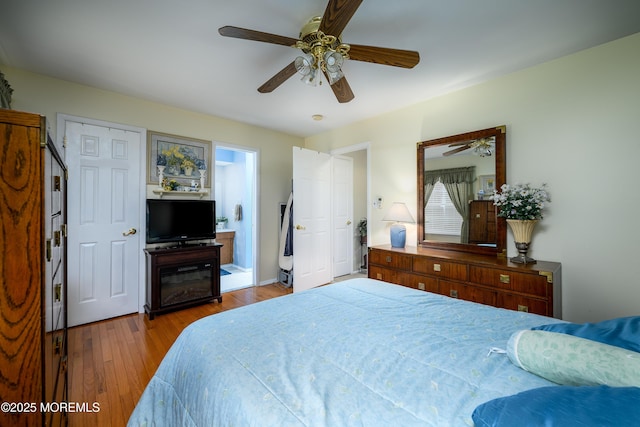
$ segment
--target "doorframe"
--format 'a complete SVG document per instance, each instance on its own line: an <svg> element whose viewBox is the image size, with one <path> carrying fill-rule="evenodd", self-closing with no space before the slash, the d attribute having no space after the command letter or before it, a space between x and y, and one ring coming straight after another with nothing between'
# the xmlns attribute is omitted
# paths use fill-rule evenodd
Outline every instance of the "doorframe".
<svg viewBox="0 0 640 427"><path fill-rule="evenodd" d="M67 145L65 135L65 122L69 121L139 133L141 138L140 151L139 197L141 201L141 208L139 214L139 229L140 249L146 248L146 242L143 236L146 236L146 213L144 206L146 200L147 188L146 177L147 129L145 128L79 116L61 113L56 113L56 140L58 148L62 146L66 163L66 151ZM146 299L146 272L144 251L140 250L138 256L139 273L138 278L138 313L144 313L144 306ZM73 195L68 195L68 204L73 199Z"/></svg>
<svg viewBox="0 0 640 427"><path fill-rule="evenodd" d="M365 150L366 152L366 201L367 209L366 207L367 225L367 236L371 236L371 225L370 220L372 213L371 179L371 142L364 142L339 148L333 149L328 153L332 156L348 154L353 152Z"/></svg>
<svg viewBox="0 0 640 427"><path fill-rule="evenodd" d="M229 143L213 140L212 155L213 168L212 175L212 190L213 199L215 199L215 174L216 150L217 148L254 153L255 157L254 162L253 178L254 186L253 202L252 210L254 227L252 227L252 261L253 287L260 286L258 278L260 277L259 273L260 267L259 261L260 249L260 243L259 239L260 233L260 208L261 204L260 199L260 158L261 152L259 148Z"/></svg>
<svg viewBox="0 0 640 427"><path fill-rule="evenodd" d="M345 274L336 275L336 251L343 243L347 250L348 274L353 274L354 270L354 232L356 225L354 215L354 193L353 165L354 161L353 157L346 155L331 154L331 215L332 219L331 230L332 262L332 278L344 276ZM347 242L342 242L343 239L338 239L339 233L337 229L340 222L336 212L336 203L338 198L336 185L337 179L337 161L350 163L348 167L351 173L349 179L351 187L345 190L348 194L349 211L346 219L352 223L346 227L352 228L350 232L347 236Z"/></svg>

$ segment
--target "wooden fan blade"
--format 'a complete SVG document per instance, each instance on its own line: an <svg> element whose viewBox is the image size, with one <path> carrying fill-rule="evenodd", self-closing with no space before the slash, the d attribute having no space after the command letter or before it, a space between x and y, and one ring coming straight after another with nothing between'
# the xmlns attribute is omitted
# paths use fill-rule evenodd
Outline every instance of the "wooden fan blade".
<svg viewBox="0 0 640 427"><path fill-rule="evenodd" d="M332 85L330 85L339 103L347 103L354 99L354 95L346 79L346 77L342 77ZM326 72L324 74L328 81L329 79Z"/></svg>
<svg viewBox="0 0 640 427"><path fill-rule="evenodd" d="M470 148L468 145L465 145L449 151L444 153L443 152L443 156L447 156L455 154L466 150Z"/></svg>
<svg viewBox="0 0 640 427"><path fill-rule="evenodd" d="M295 66L295 62L292 62L275 75L260 87L257 89L261 93L270 93L295 74L296 74L297 70Z"/></svg>
<svg viewBox="0 0 640 427"><path fill-rule="evenodd" d="M412 68L419 63L420 57L418 52L414 51L359 45L350 45L350 49L348 53L350 59L355 60L381 64L386 65L407 68Z"/></svg>
<svg viewBox="0 0 640 427"><path fill-rule="evenodd" d="M247 29L231 26L226 26L219 28L219 34L223 36L249 40L294 47L298 40L293 38Z"/></svg>
<svg viewBox="0 0 640 427"><path fill-rule="evenodd" d="M346 26L362 2L364 0L329 0L319 27L319 31L321 31L328 35L339 37Z"/></svg>
<svg viewBox="0 0 640 427"><path fill-rule="evenodd" d="M462 141L450 144L449 143L449 147L454 147L463 145L467 145L477 140L465 140L467 141Z"/></svg>

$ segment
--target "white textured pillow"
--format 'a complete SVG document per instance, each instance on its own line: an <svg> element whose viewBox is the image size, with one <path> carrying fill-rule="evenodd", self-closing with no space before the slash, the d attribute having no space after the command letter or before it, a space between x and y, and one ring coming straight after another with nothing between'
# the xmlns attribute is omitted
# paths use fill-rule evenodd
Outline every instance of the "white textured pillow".
<svg viewBox="0 0 640 427"><path fill-rule="evenodd" d="M525 370L559 384L570 385L640 386L640 353L586 339L560 333L536 330L523 330L514 333L510 338L507 347L507 354L512 363Z"/></svg>

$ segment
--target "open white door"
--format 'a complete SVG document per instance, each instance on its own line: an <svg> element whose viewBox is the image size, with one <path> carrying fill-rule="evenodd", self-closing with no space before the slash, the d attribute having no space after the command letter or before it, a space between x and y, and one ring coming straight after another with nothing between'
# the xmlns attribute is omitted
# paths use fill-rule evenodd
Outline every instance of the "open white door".
<svg viewBox="0 0 640 427"><path fill-rule="evenodd" d="M333 214L333 277L339 277L353 273L353 251L354 235L353 212L353 158L345 156L333 156L332 160Z"/></svg>
<svg viewBox="0 0 640 427"><path fill-rule="evenodd" d="M143 201L140 196L140 167L142 136L139 132L70 121L65 121L65 134L68 142L66 153L69 175L68 185L69 193L68 220L69 224L68 247L68 324L73 326L131 313L139 311L139 267L142 228L140 222L140 211Z"/></svg>
<svg viewBox="0 0 640 427"><path fill-rule="evenodd" d="M332 280L331 216L331 155L297 147L293 147L293 282L293 291L297 292L328 283Z"/></svg>

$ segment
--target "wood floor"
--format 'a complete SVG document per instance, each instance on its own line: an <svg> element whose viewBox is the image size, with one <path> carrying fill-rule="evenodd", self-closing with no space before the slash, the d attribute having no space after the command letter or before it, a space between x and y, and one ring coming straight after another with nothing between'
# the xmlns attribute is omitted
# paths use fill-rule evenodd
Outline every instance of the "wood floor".
<svg viewBox="0 0 640 427"><path fill-rule="evenodd" d="M245 305L291 293L291 289L278 284L274 284L224 293L222 304L215 302L175 312L156 316L152 322L144 314L134 314L69 329L69 402L87 403L90 407L95 401L100 405L100 411L92 413L69 413L69 423L70 427L83 426L112 426L116 427L125 426L128 419L144 389L171 345L185 326L202 317Z"/></svg>

